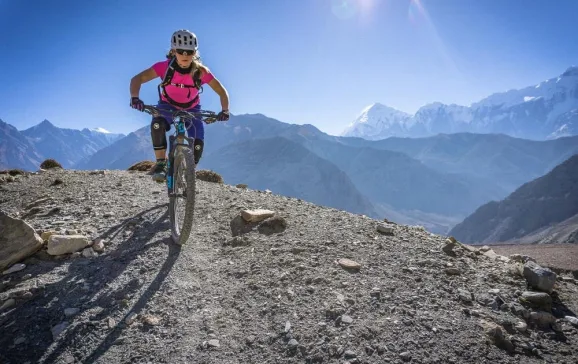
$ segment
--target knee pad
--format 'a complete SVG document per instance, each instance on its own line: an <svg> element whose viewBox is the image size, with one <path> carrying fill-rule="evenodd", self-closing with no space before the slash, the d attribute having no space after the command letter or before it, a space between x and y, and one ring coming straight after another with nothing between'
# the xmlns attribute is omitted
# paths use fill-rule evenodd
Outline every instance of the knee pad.
<svg viewBox="0 0 578 364"><path fill-rule="evenodd" d="M151 123L151 137L154 150L160 150L167 149L166 132L166 123L163 118L155 117Z"/></svg>
<svg viewBox="0 0 578 364"><path fill-rule="evenodd" d="M194 155L195 163L198 164L200 159L201 158L204 146L204 140L200 139L195 139L194 144Z"/></svg>

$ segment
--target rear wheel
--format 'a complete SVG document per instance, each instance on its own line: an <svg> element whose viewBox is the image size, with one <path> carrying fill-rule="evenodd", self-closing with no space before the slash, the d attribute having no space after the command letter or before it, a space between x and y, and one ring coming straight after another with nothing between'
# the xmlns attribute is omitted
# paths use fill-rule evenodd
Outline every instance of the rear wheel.
<svg viewBox="0 0 578 364"><path fill-rule="evenodd" d="M174 242L180 245L184 245L187 241L191 232L193 222L195 198L195 168L194 157L192 149L182 146L177 146L175 151L173 181L174 188L173 193L169 200L169 205L171 229L171 235Z"/></svg>

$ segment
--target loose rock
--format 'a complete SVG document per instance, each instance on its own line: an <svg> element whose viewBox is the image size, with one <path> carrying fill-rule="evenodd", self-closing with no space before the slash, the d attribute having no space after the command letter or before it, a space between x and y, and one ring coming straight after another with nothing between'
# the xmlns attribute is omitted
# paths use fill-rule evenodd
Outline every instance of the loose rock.
<svg viewBox="0 0 578 364"><path fill-rule="evenodd" d="M51 235L48 242L47 248L47 253L51 255L61 255L69 253L73 253L80 250L84 249L90 246L90 242L85 236L79 235Z"/></svg>
<svg viewBox="0 0 578 364"><path fill-rule="evenodd" d="M556 280L557 275L548 268L544 268L540 266L536 263L532 261L529 261L524 264L524 268L523 273L529 285L534 288L547 293L551 293L554 287Z"/></svg>

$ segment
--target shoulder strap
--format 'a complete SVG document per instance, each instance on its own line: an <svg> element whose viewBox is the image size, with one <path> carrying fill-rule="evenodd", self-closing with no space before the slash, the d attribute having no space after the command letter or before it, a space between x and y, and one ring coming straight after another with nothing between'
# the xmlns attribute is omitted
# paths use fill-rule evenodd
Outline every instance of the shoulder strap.
<svg viewBox="0 0 578 364"><path fill-rule="evenodd" d="M162 88L163 87L171 83L175 70L173 66L173 64L176 60L175 56L169 62L165 74L161 83Z"/></svg>
<svg viewBox="0 0 578 364"><path fill-rule="evenodd" d="M193 79L194 87L197 88L199 93L202 93L203 89L203 88L201 84L202 82L200 77L201 73L201 71L198 67L193 74Z"/></svg>

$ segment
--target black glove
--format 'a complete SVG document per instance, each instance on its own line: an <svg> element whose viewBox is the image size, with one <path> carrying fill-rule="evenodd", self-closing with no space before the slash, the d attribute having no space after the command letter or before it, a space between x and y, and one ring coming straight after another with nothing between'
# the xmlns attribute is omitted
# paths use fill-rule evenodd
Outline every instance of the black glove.
<svg viewBox="0 0 578 364"><path fill-rule="evenodd" d="M131 100L130 105L131 107L140 111L143 111L144 109L144 102L138 97L132 97Z"/></svg>
<svg viewBox="0 0 578 364"><path fill-rule="evenodd" d="M217 116L217 121L225 121L229 120L229 111L227 110L222 110Z"/></svg>

